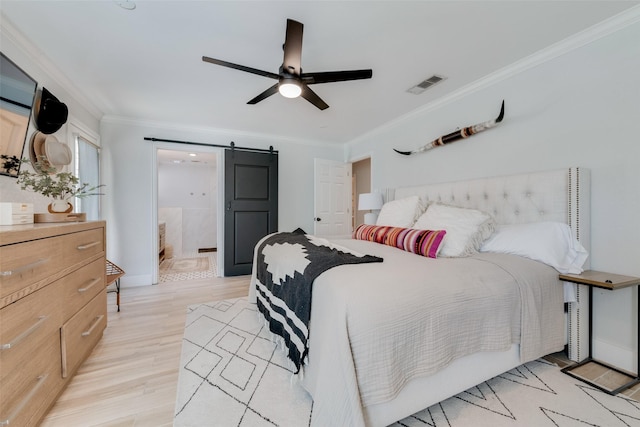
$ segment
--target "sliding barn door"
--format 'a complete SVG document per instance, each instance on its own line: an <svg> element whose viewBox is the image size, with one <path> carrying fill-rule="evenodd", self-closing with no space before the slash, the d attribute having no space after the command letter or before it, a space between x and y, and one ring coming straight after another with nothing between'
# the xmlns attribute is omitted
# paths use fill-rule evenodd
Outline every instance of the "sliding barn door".
<svg viewBox="0 0 640 427"><path fill-rule="evenodd" d="M262 153L227 149L225 153L225 211L224 220L225 224L224 251L224 276L231 276L251 274L254 247L260 239L270 233L277 231L278 217L278 155L274 153Z"/></svg>

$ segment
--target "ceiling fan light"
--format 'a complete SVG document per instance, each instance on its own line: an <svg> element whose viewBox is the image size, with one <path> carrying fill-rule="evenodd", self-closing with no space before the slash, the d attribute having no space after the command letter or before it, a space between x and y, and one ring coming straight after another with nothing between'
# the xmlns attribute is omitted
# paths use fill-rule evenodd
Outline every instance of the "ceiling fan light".
<svg viewBox="0 0 640 427"><path fill-rule="evenodd" d="M302 89L298 83L294 81L287 81L279 84L278 89L281 95L287 98L295 98L301 95Z"/></svg>

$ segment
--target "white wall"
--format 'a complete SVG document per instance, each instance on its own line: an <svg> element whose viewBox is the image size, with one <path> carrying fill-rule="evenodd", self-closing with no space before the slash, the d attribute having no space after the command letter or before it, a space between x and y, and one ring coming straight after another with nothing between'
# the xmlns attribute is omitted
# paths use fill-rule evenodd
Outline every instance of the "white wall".
<svg viewBox="0 0 640 427"><path fill-rule="evenodd" d="M416 183L441 182L488 176L580 166L591 169L591 192L592 210L591 269L640 277L640 192L638 123L640 119L640 23L636 23L617 32L514 75L496 81L489 85L457 94L449 100L354 141L346 148L350 159L372 152L372 189L380 189ZM636 344L637 288L614 291L595 291L595 356L636 372ZM397 154L391 149L411 150L455 129L490 119L497 115L502 98L506 105L505 120L496 128L433 150L408 157Z"/></svg>
<svg viewBox="0 0 640 427"><path fill-rule="evenodd" d="M333 160L343 160L344 152L341 146L300 141L291 141L210 129L196 129L149 122L141 123L115 118L106 118L102 120L101 133L104 148L102 153L107 179L106 211L109 258L128 273L122 279L123 286L148 285L153 282L153 273L157 263L157 257L154 253L157 244L154 240L157 213L153 195L156 190L155 163L154 151L158 148L177 149L185 145L144 141L146 137L214 144L227 145L233 140L237 146L268 149L270 145L279 152L279 230L293 230L298 227L313 231L313 161L315 157ZM193 146L194 150L207 148ZM221 181L218 188L224 188ZM220 222L218 230L222 232Z"/></svg>
<svg viewBox="0 0 640 427"><path fill-rule="evenodd" d="M158 179L158 220L166 223L166 244L173 246L175 258L181 258L183 253L196 253L200 248L217 248L217 199L218 193L216 164L186 162L174 164L175 163L160 162L157 169Z"/></svg>

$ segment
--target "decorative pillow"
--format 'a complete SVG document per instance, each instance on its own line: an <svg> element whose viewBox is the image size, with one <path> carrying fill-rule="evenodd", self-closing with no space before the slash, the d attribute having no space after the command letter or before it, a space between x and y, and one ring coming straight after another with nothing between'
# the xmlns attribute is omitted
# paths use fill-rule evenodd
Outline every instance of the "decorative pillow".
<svg viewBox="0 0 640 427"><path fill-rule="evenodd" d="M439 256L452 257L467 256L477 252L480 246L493 232L495 228L495 221L489 214L476 210L445 205L433 202L428 208L424 214L418 218L412 228L433 230L444 229L448 231Z"/></svg>
<svg viewBox="0 0 640 427"><path fill-rule="evenodd" d="M566 224L557 222L541 222L537 223L506 225L499 225L494 234L482 244L480 251L485 252L507 253L518 255L542 262L553 267L560 273L579 274L583 271L582 267L588 256L588 252L572 235L570 227Z"/></svg>
<svg viewBox="0 0 640 427"><path fill-rule="evenodd" d="M407 228L371 225L363 224L356 229L353 235L353 239L365 240L396 247L400 249L427 257L436 258L440 249L442 241L447 232L444 230L419 230Z"/></svg>
<svg viewBox="0 0 640 427"><path fill-rule="evenodd" d="M423 209L419 196L413 196L407 198L391 201L384 204L377 218L376 225L408 228L412 226L418 216L422 213Z"/></svg>

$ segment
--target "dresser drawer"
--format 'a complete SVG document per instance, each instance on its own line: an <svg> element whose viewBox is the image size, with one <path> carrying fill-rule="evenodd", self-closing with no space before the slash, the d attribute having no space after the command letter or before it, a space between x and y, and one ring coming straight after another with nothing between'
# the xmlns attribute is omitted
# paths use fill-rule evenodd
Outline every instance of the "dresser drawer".
<svg viewBox="0 0 640 427"><path fill-rule="evenodd" d="M68 320L99 293L104 290L106 281L106 259L102 257L82 267L73 273L60 279L60 288L64 303L62 307L63 313L63 322Z"/></svg>
<svg viewBox="0 0 640 427"><path fill-rule="evenodd" d="M62 318L59 306L61 299L54 285L49 285L12 304L0 309L0 379L4 379L10 372L20 369L23 363L42 353L42 343L53 334L59 342L59 328L62 322Z"/></svg>
<svg viewBox="0 0 640 427"><path fill-rule="evenodd" d="M0 425L19 426L36 426L52 403L63 383L60 370L61 362L59 333L54 333L41 342L37 352L22 360L20 366L12 369L7 374L0 382L0 390L2 390L2 397L0 401ZM3 363L2 370L6 368Z"/></svg>
<svg viewBox="0 0 640 427"><path fill-rule="evenodd" d="M103 253L105 249L103 231L103 227L49 238L41 239L0 247L0 299L5 297L21 290L41 280L49 278L65 269L97 254Z"/></svg>
<svg viewBox="0 0 640 427"><path fill-rule="evenodd" d="M96 296L84 307L70 319L64 323L61 329L62 369L62 375L65 379L68 376L73 375L78 367L87 356L100 339L107 323L106 302L106 289L103 287L101 292Z"/></svg>

